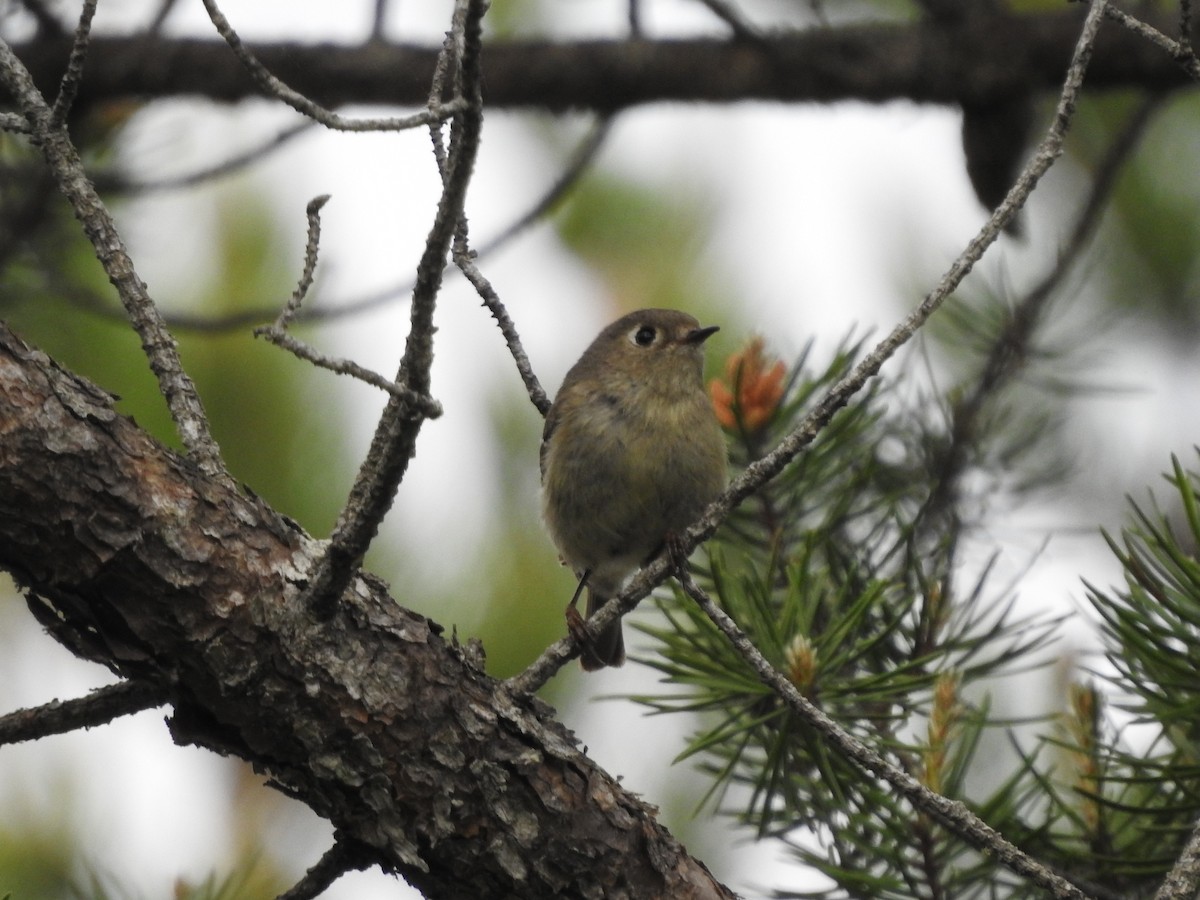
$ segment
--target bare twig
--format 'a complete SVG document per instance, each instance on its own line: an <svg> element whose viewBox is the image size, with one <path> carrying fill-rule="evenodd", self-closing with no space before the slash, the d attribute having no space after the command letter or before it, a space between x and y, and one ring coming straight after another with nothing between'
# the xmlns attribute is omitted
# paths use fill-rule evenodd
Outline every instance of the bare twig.
<svg viewBox="0 0 1200 900"><path fill-rule="evenodd" d="M744 41L757 43L763 41L763 36L757 28L745 19L740 10L727 0L697 0L728 26L736 38Z"/></svg>
<svg viewBox="0 0 1200 900"><path fill-rule="evenodd" d="M339 374L345 374L388 392L420 409L427 418L435 418L441 415L442 407L430 397L418 395L410 389L386 378L348 359L331 357L321 353L306 343L288 334L287 329L300 311L302 303L312 286L319 255L320 233L320 211L329 199L329 195L322 195L310 201L306 209L308 227L303 270L297 287L273 324L255 329L253 333L313 364Z"/></svg>
<svg viewBox="0 0 1200 900"><path fill-rule="evenodd" d="M479 270L469 252L461 252L456 248L453 261L475 288L485 306L496 320L531 401L543 418L550 408L551 402L534 373L515 326L502 302L488 281Z"/></svg>
<svg viewBox="0 0 1200 900"><path fill-rule="evenodd" d="M938 821L966 842L1011 870L1051 893L1054 897L1087 900L1089 896L1024 853L974 814L963 804L936 793L841 728L837 723L803 696L785 675L774 668L736 624L694 581L684 565L676 573L683 589L700 607L765 685L771 688L793 713L821 735L827 743L866 772L885 781L910 802L915 809Z"/></svg>
<svg viewBox="0 0 1200 900"><path fill-rule="evenodd" d="M1132 32L1152 42L1167 52L1193 80L1200 80L1200 60L1196 56L1191 46L1172 39L1154 27L1111 5L1106 5L1106 15Z"/></svg>
<svg viewBox="0 0 1200 900"><path fill-rule="evenodd" d="M7 90L28 122L30 139L39 148L54 175L60 192L69 201L117 293L141 342L187 453L207 475L228 479L225 468L195 387L181 365L176 344L138 274L112 218L84 172L83 165L64 127L54 125L52 111L35 86L30 75L7 42L0 40L0 82Z"/></svg>
<svg viewBox="0 0 1200 900"><path fill-rule="evenodd" d="M291 888L278 896L277 900L310 900L319 896L338 878L346 872L364 870L375 863L365 848L339 835L336 841L315 865L308 869L302 879Z"/></svg>
<svg viewBox="0 0 1200 900"><path fill-rule="evenodd" d="M497 321L531 401L540 414L545 416L549 409L551 402L533 371L513 322L497 293L478 268L475 261L481 255L502 244L548 212L554 205L578 180L590 164L607 136L612 120L610 116L599 120L589 135L576 151L571 162L549 190L529 211L493 239L480 251L471 250L467 243L466 222L461 222L453 254L455 264L476 290L486 307Z"/></svg>
<svg viewBox="0 0 1200 900"><path fill-rule="evenodd" d="M156 12L147 29L147 33L151 35L156 35L160 34L164 25L166 20L177 4L177 0L161 0L159 7Z"/></svg>
<svg viewBox="0 0 1200 900"><path fill-rule="evenodd" d="M37 707L18 710L0 717L0 745L12 744L104 724L116 718L159 706L167 702L166 693L159 687L148 682L126 681L98 689L87 696L64 701L56 700Z"/></svg>
<svg viewBox="0 0 1200 900"><path fill-rule="evenodd" d="M61 78L59 91L52 109L51 126L57 128L64 125L81 83L83 67L87 54L92 21L97 7L98 0L85 0L75 32L67 67Z"/></svg>
<svg viewBox="0 0 1200 900"><path fill-rule="evenodd" d="M440 417L444 411L440 402L431 397L419 395L413 390L387 378L349 359L328 356L273 325L255 329L254 334L306 361L337 374L346 375L386 392L419 410L425 418L432 419Z"/></svg>
<svg viewBox="0 0 1200 900"><path fill-rule="evenodd" d="M1189 61L1193 63L1197 60L1192 41L1192 17L1191 0L1179 0L1179 39L1181 46Z"/></svg>
<svg viewBox="0 0 1200 900"><path fill-rule="evenodd" d="M598 118L587 134L572 152L560 174L545 192L520 216L501 231L478 246L474 251L477 258L487 255L500 247L552 211L568 192L577 185L582 177L589 169L607 140L616 117L609 115Z"/></svg>
<svg viewBox="0 0 1200 900"><path fill-rule="evenodd" d="M611 130L613 117L604 117L598 121L575 149L559 177L534 204L500 232L483 243L474 252L476 260L496 251L552 210L577 183L593 162ZM413 292L415 284L411 282L335 305L318 308L306 307L297 317L297 321L308 323L336 320L360 314L387 304ZM172 314L168 320L173 328L206 333L216 333L237 330L271 320L277 312L273 307L231 313L219 316ZM104 310L90 303L86 308L91 312L103 314ZM177 186L169 183L145 185L151 188ZM208 173L195 173L195 182L208 177ZM21 119L20 126L25 129L25 123Z"/></svg>
<svg viewBox="0 0 1200 900"><path fill-rule="evenodd" d="M963 392L951 411L950 442L935 473L935 484L918 517L937 516L951 501L972 447L979 418L988 401L1009 384L1029 357L1029 344L1050 298L1082 253L1100 220L1123 165L1135 148L1153 113L1162 104L1162 96L1153 96L1143 100L1130 116L1097 168L1091 191L1077 218L1053 269L1012 308L1005 328L996 338L976 380L969 390Z"/></svg>
<svg viewBox="0 0 1200 900"><path fill-rule="evenodd" d="M375 0L371 32L370 36L372 40L383 41L385 36L387 11L388 10L389 0Z"/></svg>
<svg viewBox="0 0 1200 900"><path fill-rule="evenodd" d="M425 110L407 117L347 119L321 106L302 94L293 90L272 74L249 50L213 0L203 0L204 5L216 29L261 89L267 94L280 100L299 112L332 129L352 132L405 130L442 121L462 111L466 106L466 101L460 97L443 104L438 103L436 98Z"/></svg>
<svg viewBox="0 0 1200 900"><path fill-rule="evenodd" d="M811 443L829 421L925 323L967 275L1027 199L1041 178L1060 155L1107 1L1095 0L1083 24L1050 128L1007 196L947 271L933 291L844 378L832 387L804 420L768 454L750 465L686 532L678 536L678 549L686 555L711 536L733 508L778 474ZM621 594L586 621L593 637L601 634L602 628L630 610L671 573L669 560L663 554L646 566L630 581ZM552 644L528 669L509 680L510 688L519 693L535 691L579 651L570 635Z"/></svg>
<svg viewBox="0 0 1200 900"><path fill-rule="evenodd" d="M642 37L643 31L640 0L628 0L627 15L627 19L631 36L637 38Z"/></svg>
<svg viewBox="0 0 1200 900"><path fill-rule="evenodd" d="M287 328L299 311L304 298L312 286L319 255L320 237L320 212L331 196L327 194L318 196L309 202L306 208L307 231L303 270L297 287L274 323L274 327L281 331Z"/></svg>
<svg viewBox="0 0 1200 900"><path fill-rule="evenodd" d="M431 80L427 103L433 104L447 89L446 83L453 68L454 88L461 97L461 84L458 74L460 66L451 65L456 61L461 61L462 49L456 30L452 29L444 37L442 49L437 59L433 76ZM429 131L436 164L444 186L449 177L449 164L442 131L442 122L436 122L429 125Z"/></svg>
<svg viewBox="0 0 1200 900"><path fill-rule="evenodd" d="M0 113L0 131L12 133L25 134L30 134L30 125L25 118L19 114L15 113Z"/></svg>
<svg viewBox="0 0 1200 900"><path fill-rule="evenodd" d="M452 29L462 50L458 61L463 94L468 102L468 110L455 116L442 196L418 267L406 347L396 379L421 397L429 394L434 326L433 315L448 252L463 211L466 192L473 170L482 124L481 85L481 22L487 0L457 0ZM391 504L405 472L426 414L407 400L392 396L385 408L369 450L305 597L319 616L328 613L336 603Z"/></svg>
<svg viewBox="0 0 1200 900"><path fill-rule="evenodd" d="M108 171L93 173L92 178L98 190L113 192L135 192L139 193L187 188L230 174L263 158L272 151L315 127L317 123L307 119L265 140L261 145L247 150L205 168L184 174L157 179L142 179L130 176L122 172ZM271 316L264 315L254 321L260 321Z"/></svg>

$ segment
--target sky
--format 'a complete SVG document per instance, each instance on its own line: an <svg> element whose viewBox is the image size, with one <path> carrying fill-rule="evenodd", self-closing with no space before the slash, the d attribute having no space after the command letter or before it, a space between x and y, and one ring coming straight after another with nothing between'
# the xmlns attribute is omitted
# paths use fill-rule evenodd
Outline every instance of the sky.
<svg viewBox="0 0 1200 900"><path fill-rule="evenodd" d="M621 117L597 164L644 184L703 189L715 213L705 262L737 291L726 328L769 331L773 347L785 358L811 338L830 351L852 327L881 336L921 299L985 220L964 175L957 111L906 104L813 106L754 103L730 108L652 106ZM149 897L165 895L180 872L200 880L237 843L240 828L223 800L238 778L231 766L199 750L174 747L156 711L86 732L1 751L0 808L52 809L67 794L84 798L72 826L84 836L90 856ZM438 195L427 135L417 131L402 135L311 134L292 142L247 177L228 179L219 192L255 191L288 223L297 273L303 244L304 206L314 195L333 194L323 216L322 285L328 296L352 298L406 280L420 252ZM428 562L418 576L434 584L448 565L444 547L468 557L479 551L499 495L485 422L488 405L521 389L494 325L460 279L450 278L443 293L434 392L448 414L428 428L384 537ZM1132 391L1080 400L1072 412L1081 434L1108 434L1108 446L1080 441L1080 469L1121 473L1094 486L1107 500L1167 466L1162 435L1181 453L1194 441L1195 384L1195 364L1164 353L1112 353L1104 375ZM518 325L536 372L550 390L611 314L603 284L541 225L481 264ZM1079 603L1081 571L1103 584L1118 576L1090 522L1047 503L1000 516L992 534L1015 549L1001 564L1014 575L1029 568L1022 590L1031 611L1052 603ZM232 109L192 103L140 113L122 150L139 170L163 175L188 170L294 122L292 115L256 102ZM156 295L184 298L205 269L205 233L217 224L211 198L172 193L130 203L121 214L138 269ZM486 115L480 161L467 206L476 240L500 231L556 176L555 160L523 115L500 112ZM573 704L568 722L596 760L653 803L673 780L695 778L685 766L666 767L678 749L677 725L615 701ZM11 651L0 654L0 701L8 708L82 694L103 681L94 667L75 661L43 637L19 604L0 604L0 632ZM222 8L246 39L295 38L355 39L367 30L370 4L230 0ZM974 276L1019 288L1053 260L1078 174L1063 165L1035 198L1025 240L1004 237ZM407 309L401 304L327 329L321 339L370 368L390 374L401 350ZM329 830L314 817L281 813L262 832L299 873L324 850ZM565 36L620 34L625 17L622 3L573 0L547 28ZM646 3L650 33L722 32L697 2ZM770 848L737 847L732 868L717 873L753 897L767 872L801 880L803 874L779 869ZM390 35L429 42L441 39L448 3L402 3ZM346 441L365 449L381 399L357 386L339 390L356 411ZM390 879L370 873L344 879L326 895L332 898L404 896ZM633 691L648 675L633 665L585 683L584 693L598 696ZM102 4L96 27L115 30L146 15L142 3ZM167 25L175 33L210 34L200 4L181 4ZM1091 338L1101 354L1117 341L1152 348L1157 336L1130 330ZM538 123L578 137L585 120ZM714 848L731 839L723 832L707 832L701 840ZM494 389L480 390L478 372L493 373ZM1082 627L1073 639L1086 649L1093 640Z"/></svg>

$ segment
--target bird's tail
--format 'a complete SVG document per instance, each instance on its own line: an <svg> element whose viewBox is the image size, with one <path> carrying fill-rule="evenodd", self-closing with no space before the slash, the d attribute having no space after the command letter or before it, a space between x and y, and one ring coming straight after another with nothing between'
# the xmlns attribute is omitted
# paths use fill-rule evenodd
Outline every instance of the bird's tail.
<svg viewBox="0 0 1200 900"><path fill-rule="evenodd" d="M621 621L619 618L607 626L589 647L584 648L580 658L583 670L592 671L608 666L621 666L626 659ZM589 586L587 593L587 614L589 618L606 603L609 598L597 595Z"/></svg>

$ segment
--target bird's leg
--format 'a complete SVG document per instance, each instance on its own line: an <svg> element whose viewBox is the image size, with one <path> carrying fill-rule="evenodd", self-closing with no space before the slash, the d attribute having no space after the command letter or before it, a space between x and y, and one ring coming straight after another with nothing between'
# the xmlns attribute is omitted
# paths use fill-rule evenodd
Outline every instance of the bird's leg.
<svg viewBox="0 0 1200 900"><path fill-rule="evenodd" d="M591 641L588 635L584 618L577 608L578 601L587 583L592 570L588 569L581 575L576 589L565 611L566 622L569 633L585 653L591 645Z"/></svg>
<svg viewBox="0 0 1200 900"><path fill-rule="evenodd" d="M596 643L588 631L585 618L576 608L580 596L586 586L591 573L590 569L584 571L574 594L565 611L567 629L579 649L581 662L585 670L592 671L602 668L607 665L619 665L624 658L623 650L620 655L620 661L605 660L597 652Z"/></svg>
<svg viewBox="0 0 1200 900"><path fill-rule="evenodd" d="M688 554L681 536L672 531L666 534L664 538L664 544L671 567L673 573L677 575L685 570L688 560Z"/></svg>

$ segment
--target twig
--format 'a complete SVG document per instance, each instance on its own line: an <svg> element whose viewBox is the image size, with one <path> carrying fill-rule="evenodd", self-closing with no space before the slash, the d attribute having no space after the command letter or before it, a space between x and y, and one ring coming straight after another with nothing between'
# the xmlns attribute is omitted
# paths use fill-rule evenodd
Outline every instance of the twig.
<svg viewBox="0 0 1200 900"><path fill-rule="evenodd" d="M347 119L321 106L302 94L292 89L270 72L249 50L213 0L202 0L215 28L258 85L265 93L278 99L305 115L331 129L352 132L405 130L442 121L466 109L467 101L460 97L443 104L433 102L421 112L405 117Z"/></svg>
<svg viewBox="0 0 1200 900"><path fill-rule="evenodd" d="M536 376L521 342L516 327L499 297L475 264L470 252L461 252L456 248L453 261L475 288L485 306L496 320L531 401L543 418L551 407L551 402Z"/></svg>
<svg viewBox="0 0 1200 900"><path fill-rule="evenodd" d="M293 887L278 896L277 900L310 900L319 896L338 878L346 872L364 870L375 863L362 846L349 841L339 835L336 841Z"/></svg>
<svg viewBox="0 0 1200 900"><path fill-rule="evenodd" d="M0 40L0 80L28 122L30 139L39 148L54 175L60 192L70 203L109 278L117 291L128 317L138 335L187 453L206 475L229 479L195 387L181 365L176 344L138 274L112 218L84 172L83 165L64 127L54 127L51 110L35 86L30 75L7 42Z"/></svg>
<svg viewBox="0 0 1200 900"><path fill-rule="evenodd" d="M548 189L520 216L500 232L478 246L474 251L476 258L482 257L494 251L549 213L578 182L589 169L610 135L615 119L614 115L606 115L597 119L588 133L573 151L562 171Z"/></svg>
<svg viewBox="0 0 1200 900"><path fill-rule="evenodd" d="M429 394L435 307L447 256L463 207L478 148L482 122L480 53L482 33L481 18L487 6L486 0L457 0L452 31L461 37L461 84L469 108L455 117L443 193L417 271L417 281L413 294L409 334L396 381L405 384L420 397ZM385 407L370 447L305 597L319 617L329 614L391 505L410 458L426 414L406 400L392 395Z"/></svg>
<svg viewBox="0 0 1200 900"><path fill-rule="evenodd" d="M13 744L104 724L116 718L159 706L167 702L166 692L157 685L141 681L125 681L98 689L87 696L64 701L55 700L37 707L17 710L0 717L0 745Z"/></svg>
<svg viewBox="0 0 1200 900"><path fill-rule="evenodd" d="M316 196L306 207L307 231L304 264L299 282L291 297L275 321L274 327L281 331L287 328L298 312L305 296L311 288L318 260L320 240L320 212L331 196L327 194Z"/></svg>
<svg viewBox="0 0 1200 900"><path fill-rule="evenodd" d="M587 138L577 149L570 163L549 190L527 212L494 238L482 250L474 251L468 246L465 222L460 223L453 254L455 264L474 287L485 305L496 319L531 401L540 414L545 416L549 409L551 402L533 371L513 322L502 302L490 283L479 270L475 262L478 257L505 242L549 211L553 206L579 179L603 144L610 130L612 117L605 117L598 121Z"/></svg>
<svg viewBox="0 0 1200 900"><path fill-rule="evenodd" d="M389 2L389 0L375 0L371 32L370 36L373 41L380 41L384 40L386 27L386 19Z"/></svg>
<svg viewBox="0 0 1200 900"><path fill-rule="evenodd" d="M76 97L81 82L83 67L87 54L92 21L97 7L98 0L85 0L75 31L67 67L61 78L59 91L52 109L51 127L58 128L65 124L67 116Z"/></svg>
<svg viewBox="0 0 1200 900"><path fill-rule="evenodd" d="M388 393L420 411L425 418L435 419L441 416L444 410L440 402L431 397L420 395L408 387L388 379L376 372L346 358L328 356L281 330L276 325L257 327L254 334L314 365L332 372L354 378Z"/></svg>
<svg viewBox="0 0 1200 900"><path fill-rule="evenodd" d="M559 177L533 205L499 233L482 244L474 252L477 259L498 250L547 213L572 189L594 160L610 132L614 118L603 117L575 149ZM360 298L323 308L305 308L296 319L305 323L329 321L356 315L395 301L398 297L412 294L416 284L411 283L386 289ZM275 314L275 308L257 310L245 310L214 317L195 315L172 314L167 321L176 329L208 333L232 331L269 321ZM91 303L87 308L94 313L103 314L104 310ZM197 173L194 180L202 180L207 174ZM161 187L174 187L174 184L163 183ZM161 185L147 184L152 189Z"/></svg>
<svg viewBox="0 0 1200 900"><path fill-rule="evenodd" d="M708 539L734 508L780 472L811 442L830 420L920 328L957 287L1023 205L1043 175L1060 155L1107 0L1095 0L1083 23L1050 128L1007 196L947 271L933 291L844 378L832 387L803 421L764 457L751 464L678 540L678 549L685 557L701 542ZM672 572L665 553L641 569L615 600L606 604L586 621L593 637L600 634L604 626L630 610ZM524 671L507 682L516 693L534 692L579 651L569 635L552 644Z"/></svg>
<svg viewBox="0 0 1200 900"><path fill-rule="evenodd" d="M734 622L693 580L685 564L676 573L682 587L721 631L762 682L773 690L787 705L792 712L820 734L831 746L866 772L885 781L910 802L914 808L941 823L973 847L994 858L1002 865L1048 891L1055 897L1088 900L1088 895L1028 856L974 814L963 804L933 792L911 776L841 728L837 723L803 696L785 675L776 670Z"/></svg>
<svg viewBox="0 0 1200 900"><path fill-rule="evenodd" d="M161 0L159 7L149 25L146 33L152 36L160 35L166 20L177 4L177 0Z"/></svg>
<svg viewBox="0 0 1200 900"><path fill-rule="evenodd" d="M1186 46L1172 39L1152 26L1115 7L1106 5L1105 10L1106 15L1132 32L1150 41L1166 51L1193 80L1200 81L1200 63L1190 45Z"/></svg>
<svg viewBox="0 0 1200 900"><path fill-rule="evenodd" d="M110 192L142 192L163 191L190 187L234 172L265 157L269 153L298 136L314 128L318 123L306 119L298 124L285 129L264 141L261 145L232 156L206 168L183 174L155 180L130 177L120 172L111 171L93 173L92 178L98 190ZM258 321L270 316L262 316Z"/></svg>
<svg viewBox="0 0 1200 900"><path fill-rule="evenodd" d="M955 486L969 455L978 420L988 400L1010 383L1028 357L1028 345L1050 298L1080 256L1094 232L1114 188L1121 168L1135 148L1153 113L1161 104L1162 96L1153 96L1144 100L1131 115L1098 166L1092 188L1053 269L1012 308L1007 325L994 341L976 382L955 404L951 412L950 443L935 474L935 484L917 519L934 516L951 501Z"/></svg>
<svg viewBox="0 0 1200 900"><path fill-rule="evenodd" d="M452 29L444 37L442 49L438 56L431 82L427 102L431 104L447 90L446 82L453 67L455 71L455 81L459 81L457 73L460 66L451 66L456 60L461 63L462 49L456 30ZM449 163L442 132L442 122L429 124L429 132L436 164L444 186L449 178ZM454 86L461 96L461 84L457 82Z"/></svg>
<svg viewBox="0 0 1200 900"><path fill-rule="evenodd" d="M1195 64L1196 56L1192 41L1192 19L1191 0L1179 0L1179 39L1181 46L1189 61Z"/></svg>
<svg viewBox="0 0 1200 900"><path fill-rule="evenodd" d="M0 113L0 131L12 133L25 134L29 134L31 130L28 122L22 115L15 113Z"/></svg>
<svg viewBox="0 0 1200 900"><path fill-rule="evenodd" d="M697 0L728 26L737 39L748 42L757 43L764 41L763 35L757 28L747 21L741 12L727 0Z"/></svg>
<svg viewBox="0 0 1200 900"><path fill-rule="evenodd" d="M419 395L407 387L390 380L348 359L326 356L304 342L288 334L287 329L300 311L302 303L312 285L319 254L320 232L320 211L329 199L329 195L322 195L310 201L306 209L308 227L303 270L297 287L273 324L256 328L253 333L313 364L339 374L345 374L388 392L421 410L427 418L436 418L443 413L439 403L430 397Z"/></svg>

